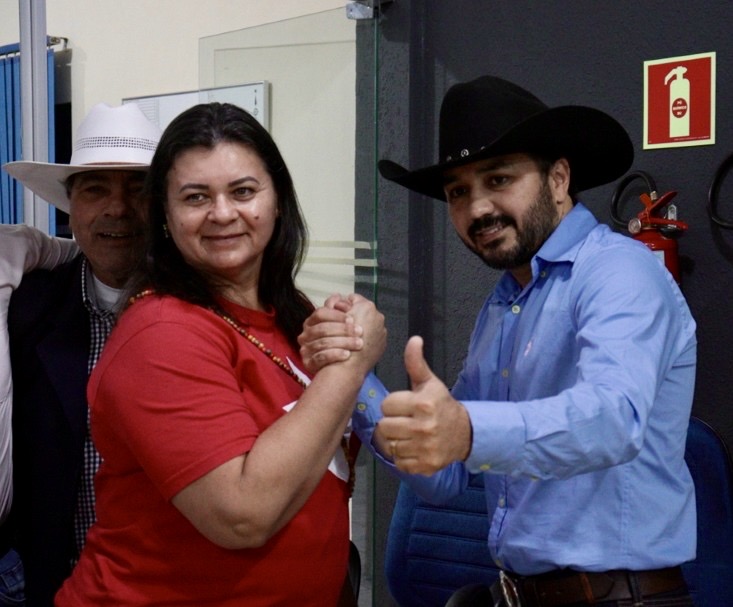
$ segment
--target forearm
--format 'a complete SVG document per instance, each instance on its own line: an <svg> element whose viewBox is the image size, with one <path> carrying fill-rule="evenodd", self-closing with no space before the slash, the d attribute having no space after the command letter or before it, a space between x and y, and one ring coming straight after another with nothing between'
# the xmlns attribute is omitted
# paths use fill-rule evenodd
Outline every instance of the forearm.
<svg viewBox="0 0 733 607"><path fill-rule="evenodd" d="M295 407L261 435L248 455L242 480L242 494L247 495L265 495L264 499L256 501L264 519L270 516L267 512L282 513L270 522L273 533L290 520L308 498L321 480L334 455L341 456L341 444L363 375L354 373L346 365L330 365L318 373ZM271 491L274 483L276 490Z"/></svg>
<svg viewBox="0 0 733 607"><path fill-rule="evenodd" d="M71 239L59 238L50 236L36 228L23 224L15 225L0 225L0 272L4 283L16 288L23 274L38 268L50 269L75 257L79 250L77 244Z"/></svg>
<svg viewBox="0 0 733 607"><path fill-rule="evenodd" d="M226 463L189 486L173 498L173 502L208 539L221 546L234 549L261 546L294 517L313 492L323 477L332 458L341 452L341 441L364 375L348 364L330 365L319 372L293 409L269 427L259 436L248 454Z"/></svg>

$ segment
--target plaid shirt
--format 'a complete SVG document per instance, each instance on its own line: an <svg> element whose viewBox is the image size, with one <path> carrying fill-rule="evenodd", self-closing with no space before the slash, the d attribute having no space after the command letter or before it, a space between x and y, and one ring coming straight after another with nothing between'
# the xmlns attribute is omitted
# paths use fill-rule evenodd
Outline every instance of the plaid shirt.
<svg viewBox="0 0 733 607"><path fill-rule="evenodd" d="M74 525L76 544L79 554L84 546L87 531L96 520L95 506L94 477L101 463L101 459L92 441L89 420L89 414L87 411L87 428L84 446L84 459L82 475L78 494ZM82 275L82 298L89 314L90 322L91 339L88 364L88 371L90 375L98 359L114 324L115 318L115 309L102 309L100 305L101 301L96 294L89 264L86 258L83 262Z"/></svg>

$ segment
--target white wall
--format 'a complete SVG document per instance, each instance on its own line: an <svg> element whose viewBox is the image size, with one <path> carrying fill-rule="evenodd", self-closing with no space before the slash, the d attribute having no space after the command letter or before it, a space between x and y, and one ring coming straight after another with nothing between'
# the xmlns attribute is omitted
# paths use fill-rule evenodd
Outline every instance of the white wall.
<svg viewBox="0 0 733 607"><path fill-rule="evenodd" d="M46 0L46 30L49 35L67 38L71 64L72 129L73 133L90 108L101 101L117 106L123 99L180 92L261 80L272 81L271 130L291 170L313 241L348 243L354 240L354 215L355 59L354 22L346 19L346 0ZM298 281L317 304L333 291L348 292L353 291L353 248L328 246L312 248ZM19 41L18 10L19 0L0 0L0 45ZM290 25L294 18L319 13L313 20L319 27ZM340 257L341 263L323 262L324 258Z"/></svg>
<svg viewBox="0 0 733 607"><path fill-rule="evenodd" d="M51 35L68 38L72 56L72 125L74 130L88 110L99 101L118 105L123 98L198 89L199 83L199 38L256 25L346 6L345 0L46 0L47 33ZM18 0L0 0L0 45L18 41Z"/></svg>

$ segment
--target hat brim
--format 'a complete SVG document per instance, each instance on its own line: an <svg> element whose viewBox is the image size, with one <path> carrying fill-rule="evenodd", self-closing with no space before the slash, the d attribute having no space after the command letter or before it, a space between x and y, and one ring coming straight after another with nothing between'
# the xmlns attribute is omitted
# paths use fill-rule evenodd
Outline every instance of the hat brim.
<svg viewBox="0 0 733 607"><path fill-rule="evenodd" d="M70 204L65 185L67 179L72 175L85 172L119 170L148 172L149 165L145 164L120 163L110 164L103 163L97 164L73 165L48 163L33 161L13 161L2 166L4 170L45 201L62 211L69 213Z"/></svg>
<svg viewBox="0 0 733 607"><path fill-rule="evenodd" d="M612 117L599 110L582 106L561 106L543 111L524 120L495 140L486 144L481 150L464 156L412 171L390 160L380 160L378 164L379 171L383 177L416 192L444 201L444 172L448 169L486 158L513 153L524 153L568 159L571 169L571 180L576 191L582 191L608 183L623 175L632 165L634 154L633 145L625 129Z"/></svg>

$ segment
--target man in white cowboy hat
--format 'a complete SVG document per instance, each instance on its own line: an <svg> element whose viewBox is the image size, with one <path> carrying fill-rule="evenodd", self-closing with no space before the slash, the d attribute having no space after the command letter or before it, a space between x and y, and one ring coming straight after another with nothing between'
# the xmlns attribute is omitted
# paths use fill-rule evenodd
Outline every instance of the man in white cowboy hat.
<svg viewBox="0 0 733 607"><path fill-rule="evenodd" d="M2 168L42 198L68 214L71 230L81 255L51 270L37 270L25 275L10 301L8 324L13 375L13 463L14 495L10 519L2 527L9 527L13 545L24 561L26 605L52 606L54 595L71 570L89 527L95 519L93 477L100 460L89 435L86 382L111 329L119 298L143 240L141 195L144 178L160 135L160 129L149 121L135 104L112 107L100 103L92 108L78 128L69 165L26 161L8 163ZM0 257L12 256L14 244L0 234Z"/></svg>
<svg viewBox="0 0 733 607"><path fill-rule="evenodd" d="M693 395L696 365L695 323L673 277L646 247L598 223L576 193L620 178L633 162L633 147L625 130L610 115L580 105L550 108L526 90L503 79L488 76L450 87L440 108L439 163L413 172L385 159L378 164L382 176L409 189L444 202L455 229L467 248L492 268L506 270L479 313L462 371L451 391L434 375L423 357L421 337L409 339L404 358L412 389L388 394L374 379L366 382L352 421L359 437L418 494L431 502L444 502L465 489L469 473L483 474L490 522L488 545L504 581L492 588L474 589L475 604L540 606L583 605L692 605L679 565L695 558L696 518L693 483L683 457ZM313 368L344 354L334 347L354 348L349 332L338 327L349 301L335 296L307 322L301 345ZM333 349L316 355L326 343Z"/></svg>

